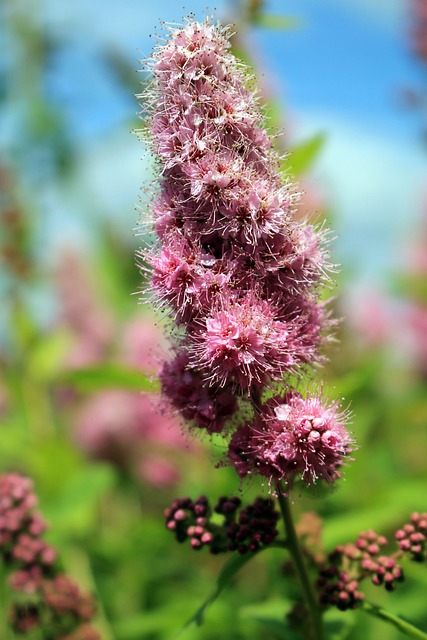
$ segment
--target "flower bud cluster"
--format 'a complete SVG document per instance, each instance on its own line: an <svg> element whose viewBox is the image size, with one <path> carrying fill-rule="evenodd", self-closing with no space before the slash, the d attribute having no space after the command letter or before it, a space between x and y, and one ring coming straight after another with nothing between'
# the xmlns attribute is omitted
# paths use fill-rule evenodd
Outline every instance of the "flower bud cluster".
<svg viewBox="0 0 427 640"><path fill-rule="evenodd" d="M72 632L66 635L61 636L58 640L99 640L99 634L91 625L87 624L83 624Z"/></svg>
<svg viewBox="0 0 427 640"><path fill-rule="evenodd" d="M254 503L242 509L237 518L237 513L241 503L240 499L236 497L221 497L212 510L208 500L205 496L200 496L194 503L190 498L178 499L174 500L171 506L165 510L166 527L175 533L176 540L181 543L189 540L192 549L199 550L206 545L213 554L236 550L240 553L254 552L272 543L278 534L276 526L280 514L275 510L273 500L257 498ZM223 523L217 524L212 518L214 513L223 516Z"/></svg>
<svg viewBox="0 0 427 640"><path fill-rule="evenodd" d="M279 513L275 510L273 501L269 499L257 498L254 503L241 510L239 517L237 522L232 522L227 530L227 535L230 540L228 547L231 550L237 550L239 553L244 554L249 551L254 552L258 551L261 547L270 545L278 535L278 531L276 527L279 516Z"/></svg>
<svg viewBox="0 0 427 640"><path fill-rule="evenodd" d="M320 569L317 584L319 591L320 602L324 605L336 605L340 610L354 609L364 598L364 594L360 589L360 582L369 577L374 585L383 586L388 591L394 591L397 582L402 582L404 578L403 569L398 563L400 552L388 555L382 554L382 550L387 544L387 539L383 536L378 535L375 531L370 530L360 534L356 542L338 546L329 556L329 563Z"/></svg>
<svg viewBox="0 0 427 640"><path fill-rule="evenodd" d="M309 483L320 477L332 483L338 476L343 457L348 452L349 439L344 427L344 415L335 404L322 410L320 399L294 401L289 417L277 430L259 402L267 388L287 380L294 374L323 360L319 350L332 323L323 303L319 299L319 288L328 269L322 233L293 217L297 194L295 188L280 176L278 156L267 133L255 92L247 86L245 71L231 53L227 30L208 22L192 22L179 29L172 28L168 40L156 49L151 59L152 85L142 96L150 146L160 168L159 188L150 207L159 243L141 256L151 269L151 289L160 306L168 309L177 324L173 356L160 375L163 394L184 419L209 433L229 432L242 422L243 405L249 406L254 418L235 434L227 459L242 475L251 472L289 481L298 473Z"/></svg>
<svg viewBox="0 0 427 640"><path fill-rule="evenodd" d="M64 630L64 635L55 635L55 640L73 639L78 640L99 640L99 634L89 623L95 613L95 608L93 598L87 594L83 594L73 580L61 573L52 578L42 578L38 580L34 592L38 600L19 600L12 607L9 618L12 628L16 631L23 633L36 629L47 629L51 628ZM24 585L24 591L28 594L28 584ZM17 585L13 584L15 590Z"/></svg>
<svg viewBox="0 0 427 640"><path fill-rule="evenodd" d="M31 480L15 473L0 475L0 551L4 564L12 568L19 567L21 573L26 572L32 576L46 574L50 572L56 559L56 551L41 538L47 527L42 517L35 509L37 498L34 493Z"/></svg>
<svg viewBox="0 0 427 640"><path fill-rule="evenodd" d="M398 542L399 548L404 552L409 553L414 561L421 562L426 559L427 518L427 513L420 514L415 512L411 515L410 522L406 524L396 532L395 537Z"/></svg>
<svg viewBox="0 0 427 640"><path fill-rule="evenodd" d="M25 634L37 629L41 631L51 627L64 632L62 636L56 635L55 640L68 637L77 640L99 640L99 633L88 624L96 612L92 596L81 593L77 585L67 576L61 573L56 563L57 554L54 548L47 544L41 537L48 527L36 509L37 501L31 480L16 473L0 475L0 552L5 567L10 570L9 583L13 590L21 595L11 608L9 619L11 626L15 631Z"/></svg>

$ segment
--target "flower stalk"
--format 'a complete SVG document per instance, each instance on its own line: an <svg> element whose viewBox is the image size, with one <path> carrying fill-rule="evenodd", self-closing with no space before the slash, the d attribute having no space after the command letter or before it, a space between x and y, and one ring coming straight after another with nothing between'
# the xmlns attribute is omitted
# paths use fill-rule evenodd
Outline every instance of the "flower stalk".
<svg viewBox="0 0 427 640"><path fill-rule="evenodd" d="M287 543L287 547L292 558L297 575L301 585L310 622L311 630L311 636L313 640L320 640L324 639L321 614L314 589L309 577L301 548L296 531L291 510L289 496L284 493L282 485L278 481L276 488L278 500L285 528Z"/></svg>
<svg viewBox="0 0 427 640"><path fill-rule="evenodd" d="M408 637L421 640L427 640L427 633L419 629L407 621L384 609L378 606L365 601L364 601L361 607L361 610L371 615L388 623L396 628Z"/></svg>

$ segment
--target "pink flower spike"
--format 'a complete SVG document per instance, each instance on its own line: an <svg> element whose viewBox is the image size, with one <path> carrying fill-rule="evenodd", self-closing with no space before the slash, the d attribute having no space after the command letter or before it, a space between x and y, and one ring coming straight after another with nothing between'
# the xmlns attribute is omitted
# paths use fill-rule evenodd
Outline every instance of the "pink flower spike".
<svg viewBox="0 0 427 640"><path fill-rule="evenodd" d="M350 451L352 442L345 426L347 415L336 402L327 403L315 396L303 397L290 389L291 379L302 378L308 368L323 363L322 345L330 339L334 324L319 291L329 271L325 243L326 232L293 217L299 190L284 177L255 92L247 86L247 77L241 63L230 53L229 31L207 20L202 23L191 21L182 28L169 28L169 35L154 51L149 62L153 81L141 97L150 135L148 143L159 167L158 184L149 212L159 241L140 255L152 270L149 288L162 311L169 313L178 329L172 332L173 355L160 372L163 397L190 425L210 434L220 433L230 440L227 458L241 477L256 473L272 480L284 479L290 486L298 476L309 485L320 479L334 483ZM266 394L282 385L282 395L263 403Z"/></svg>

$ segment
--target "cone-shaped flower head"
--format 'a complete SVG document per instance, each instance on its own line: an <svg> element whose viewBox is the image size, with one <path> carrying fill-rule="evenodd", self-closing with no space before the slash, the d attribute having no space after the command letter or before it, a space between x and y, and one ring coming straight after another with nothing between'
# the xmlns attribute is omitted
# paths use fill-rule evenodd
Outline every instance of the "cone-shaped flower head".
<svg viewBox="0 0 427 640"><path fill-rule="evenodd" d="M142 95L144 111L147 116L147 138L160 170L158 187L150 208L159 243L143 254L144 261L152 267L151 289L158 302L172 314L178 327L172 360L166 364L161 375L163 393L184 418L212 433L238 423L242 405L260 397L266 388L321 360L320 348L332 322L317 296L327 267L322 234L309 225L296 221L293 217L296 189L279 175L279 158L273 149L255 93L249 86L247 71L231 53L227 30L207 21L203 23L191 22L182 28L170 30L170 37L155 50L150 61L153 79L150 88ZM312 444L321 457L311 466L315 453L295 443L296 466L302 469L304 477L336 477L338 461L346 449L344 430L335 420L332 432L339 439L333 444L327 426L320 434L325 448ZM305 410L319 415L322 411L311 397ZM268 443L273 458L274 443Z"/></svg>

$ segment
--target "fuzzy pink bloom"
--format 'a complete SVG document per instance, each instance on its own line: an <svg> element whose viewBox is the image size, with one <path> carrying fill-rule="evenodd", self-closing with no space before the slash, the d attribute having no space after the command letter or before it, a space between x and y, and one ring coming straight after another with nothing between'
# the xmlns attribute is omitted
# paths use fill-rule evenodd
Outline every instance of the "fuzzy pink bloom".
<svg viewBox="0 0 427 640"><path fill-rule="evenodd" d="M120 337L117 356L120 361L127 365L141 370L145 372L157 372L160 366L162 337L160 332L156 326L154 326L152 317L143 316L133 318L124 326Z"/></svg>
<svg viewBox="0 0 427 640"><path fill-rule="evenodd" d="M360 297L352 303L351 313L351 317L363 343L369 346L380 346L385 343L390 339L393 328L393 323L396 319L396 312L390 306L390 302L381 292L373 290L365 290Z"/></svg>
<svg viewBox="0 0 427 640"><path fill-rule="evenodd" d="M180 474L177 468L173 463L158 455L147 455L141 459L137 471L140 478L150 486L160 488L173 486L177 484L180 479Z"/></svg>
<svg viewBox="0 0 427 640"><path fill-rule="evenodd" d="M407 306L404 321L406 325L406 340L409 353L414 363L416 369L422 377L427 377L427 307L415 302Z"/></svg>
<svg viewBox="0 0 427 640"><path fill-rule="evenodd" d="M206 329L201 330L199 335L195 336L194 359L209 380L218 381L222 387L227 382L247 392L253 383L262 384L270 380L279 379L306 358L309 351L300 336L300 321L295 319L287 320L277 320L277 309L269 302L251 294L235 301L224 300L221 309L205 320Z"/></svg>
<svg viewBox="0 0 427 640"><path fill-rule="evenodd" d="M230 444L229 457L240 476L255 472L276 480L284 479L290 486L298 476L307 484L312 484L321 478L332 484L340 475L340 469L351 449L352 442L345 425L347 417L346 412L341 411L336 401L325 406L317 396L309 396L305 399L295 392L288 392L283 398L276 397L266 402L253 425L240 428L233 437Z"/></svg>
<svg viewBox="0 0 427 640"><path fill-rule="evenodd" d="M209 433L216 433L222 431L226 420L237 411L237 401L229 386L221 387L204 384L200 373L191 364L188 352L182 351L170 362L165 364L160 375L162 386L162 391L172 406L184 419L189 421L199 428L205 429Z"/></svg>
<svg viewBox="0 0 427 640"><path fill-rule="evenodd" d="M153 486L163 486L176 483L180 476L179 464L175 459L177 450L186 451L188 445L178 421L164 411L159 412L158 399L154 394L138 393L122 389L111 389L96 394L87 399L76 412L74 418L74 432L76 441L86 453L95 458L108 460L123 468L127 469L140 480L151 481ZM133 318L124 326L114 347L115 357L118 363L140 370L145 374L158 374L164 355L162 348L162 336L151 320L144 316ZM154 452L159 468L165 472L156 474L154 467L147 462L148 472L144 474L141 470L145 468L145 461L150 459Z"/></svg>
<svg viewBox="0 0 427 640"><path fill-rule="evenodd" d="M74 367L82 367L98 362L104 357L112 332L112 321L109 312L97 295L96 287L79 256L71 250L66 249L62 254L56 269L55 280L59 301L59 324L67 329L72 337L72 344L66 358L66 365Z"/></svg>
<svg viewBox="0 0 427 640"><path fill-rule="evenodd" d="M147 481L153 480L153 486L163 486L168 483L163 479L168 477L171 485L180 478L179 466L175 459L177 450L185 451L188 444L177 421L165 413L160 413L154 396L121 390L111 390L96 394L76 415L75 436L78 444L92 457L111 461L123 468L134 470L138 477ZM155 479L163 474L139 472L145 467L145 462L150 459L150 450L156 450L156 460L162 461L164 470L168 467L158 485ZM174 451L174 462L168 461Z"/></svg>

